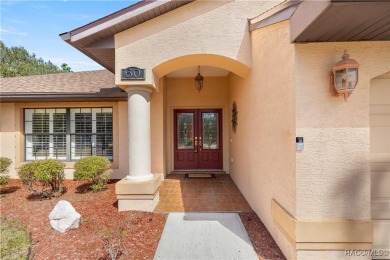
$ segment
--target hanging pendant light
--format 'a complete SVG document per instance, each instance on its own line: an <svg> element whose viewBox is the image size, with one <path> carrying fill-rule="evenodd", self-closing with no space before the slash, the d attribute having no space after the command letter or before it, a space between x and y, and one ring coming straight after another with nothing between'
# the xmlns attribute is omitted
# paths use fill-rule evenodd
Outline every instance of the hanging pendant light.
<svg viewBox="0 0 390 260"><path fill-rule="evenodd" d="M195 78L195 86L199 93L202 89L203 87L203 82L204 78L200 73L200 66L198 66L198 73L196 77Z"/></svg>

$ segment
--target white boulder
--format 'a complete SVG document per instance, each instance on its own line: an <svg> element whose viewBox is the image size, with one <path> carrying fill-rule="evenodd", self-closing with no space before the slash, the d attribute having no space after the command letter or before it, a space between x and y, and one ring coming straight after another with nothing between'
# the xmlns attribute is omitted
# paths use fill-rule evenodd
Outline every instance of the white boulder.
<svg viewBox="0 0 390 260"><path fill-rule="evenodd" d="M52 228L62 233L64 233L71 229L75 229L79 227L81 222L81 216L74 208L71 204L71 203L65 200L60 200L56 205L49 215L50 224Z"/></svg>

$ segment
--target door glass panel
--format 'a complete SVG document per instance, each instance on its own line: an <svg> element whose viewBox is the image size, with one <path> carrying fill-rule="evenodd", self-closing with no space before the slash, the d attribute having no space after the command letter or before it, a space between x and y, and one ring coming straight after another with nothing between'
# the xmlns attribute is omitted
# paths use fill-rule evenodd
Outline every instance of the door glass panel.
<svg viewBox="0 0 390 260"><path fill-rule="evenodd" d="M178 145L178 149L194 149L194 114L192 113L178 113L177 116L177 122L178 126L177 129Z"/></svg>
<svg viewBox="0 0 390 260"><path fill-rule="evenodd" d="M219 134L218 113L202 113L202 127L203 145L203 149L219 149Z"/></svg>

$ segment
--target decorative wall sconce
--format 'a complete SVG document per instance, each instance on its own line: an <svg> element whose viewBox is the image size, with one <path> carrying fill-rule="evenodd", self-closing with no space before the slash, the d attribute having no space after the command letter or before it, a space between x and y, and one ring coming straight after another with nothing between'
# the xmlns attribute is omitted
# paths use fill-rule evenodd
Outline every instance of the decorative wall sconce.
<svg viewBox="0 0 390 260"><path fill-rule="evenodd" d="M203 82L204 78L200 73L200 66L198 66L198 73L196 77L195 78L195 86L199 93L202 89L203 87Z"/></svg>
<svg viewBox="0 0 390 260"><path fill-rule="evenodd" d="M358 82L358 71L359 65L357 61L353 59L350 59L346 49L341 60L335 64L332 70L331 77L330 87L330 91L333 96L343 95L345 102L352 93Z"/></svg>

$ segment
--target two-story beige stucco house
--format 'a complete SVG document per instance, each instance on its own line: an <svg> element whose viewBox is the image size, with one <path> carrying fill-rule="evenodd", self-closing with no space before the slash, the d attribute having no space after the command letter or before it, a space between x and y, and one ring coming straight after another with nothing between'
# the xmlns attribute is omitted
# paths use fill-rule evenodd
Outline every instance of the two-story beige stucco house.
<svg viewBox="0 0 390 260"><path fill-rule="evenodd" d="M323 0L319 1L215 1L168 0L164 1L143 1L74 30L61 34L62 39L105 67L107 71L85 72L6 79L1 79L1 155L13 159L12 177L16 177L17 168L25 161L47 158L56 158L67 162L66 176L71 179L74 160L93 153L111 158L114 171L113 178L122 179L116 186L120 210L152 210L158 201L161 180L171 172L209 171L229 174L254 210L262 220L285 255L289 259L330 259L355 257L346 253L345 249L390 249L390 3L386 1ZM330 73L345 51L359 63L357 86L348 98L332 95L329 90L334 87ZM200 73L203 77L203 87L199 92L194 79ZM368 255L358 258L369 259Z"/></svg>

